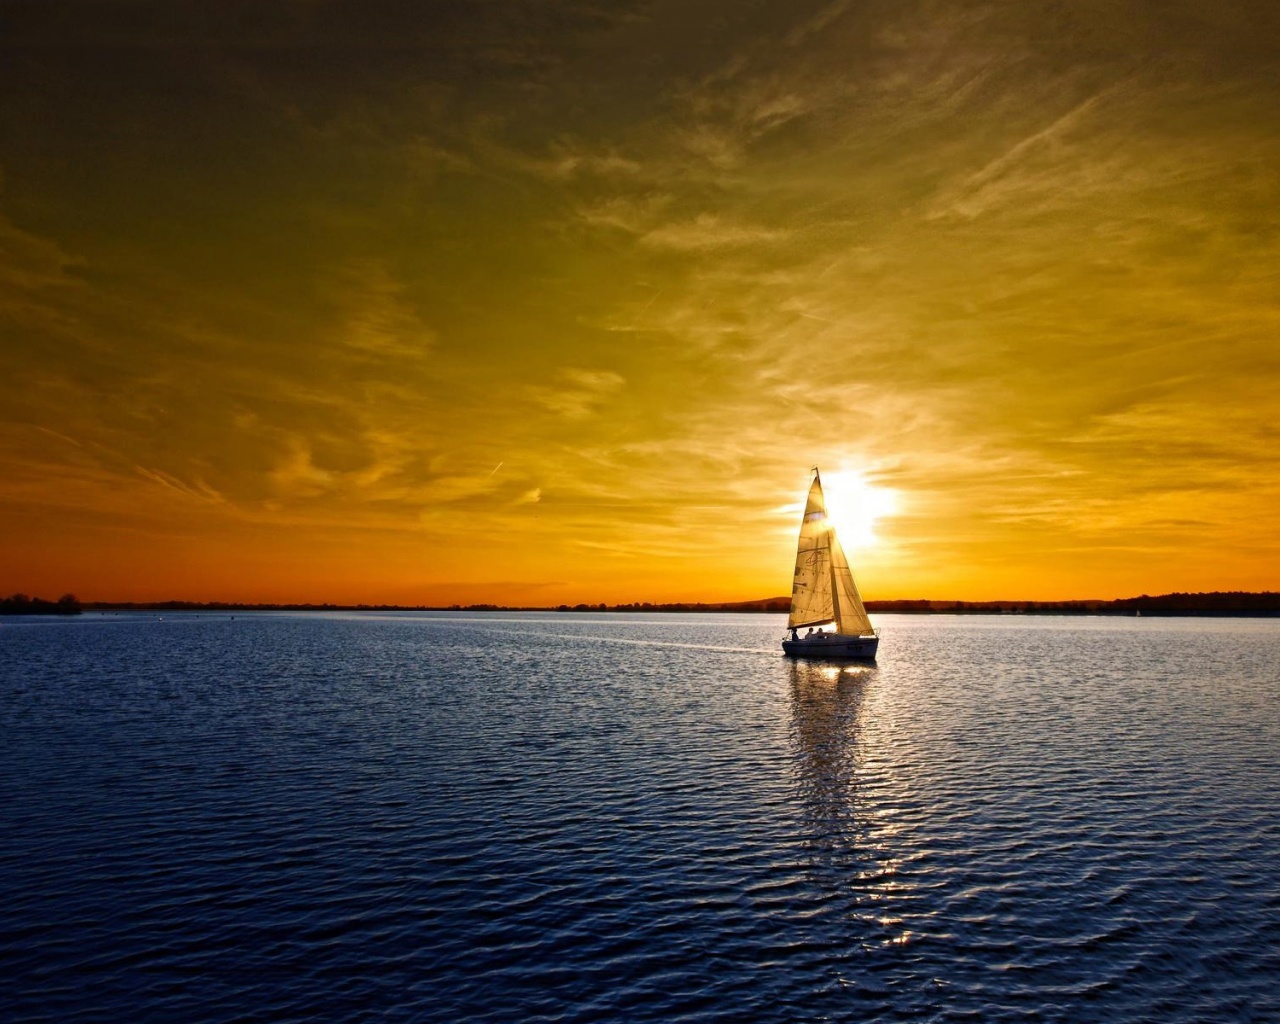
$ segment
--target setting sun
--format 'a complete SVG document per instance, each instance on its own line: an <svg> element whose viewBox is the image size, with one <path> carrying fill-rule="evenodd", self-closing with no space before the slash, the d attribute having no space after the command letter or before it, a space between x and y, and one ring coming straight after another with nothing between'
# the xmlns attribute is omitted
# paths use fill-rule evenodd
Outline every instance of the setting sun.
<svg viewBox="0 0 1280 1024"><path fill-rule="evenodd" d="M862 473L852 470L839 470L821 475L827 503L827 513L845 549L869 548L881 543L875 529L881 519L894 515L899 508L898 493L891 489L870 484Z"/></svg>

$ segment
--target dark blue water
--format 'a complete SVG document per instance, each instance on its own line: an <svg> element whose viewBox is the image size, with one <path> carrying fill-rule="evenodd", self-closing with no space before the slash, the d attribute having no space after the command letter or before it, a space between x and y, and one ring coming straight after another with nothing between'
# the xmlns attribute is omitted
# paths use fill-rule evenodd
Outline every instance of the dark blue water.
<svg viewBox="0 0 1280 1024"><path fill-rule="evenodd" d="M0 623L0 1019L40 1021L1276 1021L1280 1006L1280 623L1262 621L884 617L879 665L843 668L787 662L776 655L782 620L774 616L460 615L112 616Z"/></svg>

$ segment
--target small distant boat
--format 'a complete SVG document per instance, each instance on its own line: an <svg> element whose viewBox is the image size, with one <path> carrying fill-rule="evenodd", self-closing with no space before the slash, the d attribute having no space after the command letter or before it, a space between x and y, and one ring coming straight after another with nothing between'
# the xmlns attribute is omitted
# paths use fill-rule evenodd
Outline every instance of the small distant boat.
<svg viewBox="0 0 1280 1024"><path fill-rule="evenodd" d="M818 468L814 467L814 478L810 487L799 534L788 628L791 636L781 642L785 655L812 658L875 660L879 637L871 625L835 529L828 517ZM798 635L801 628L810 630L805 636Z"/></svg>

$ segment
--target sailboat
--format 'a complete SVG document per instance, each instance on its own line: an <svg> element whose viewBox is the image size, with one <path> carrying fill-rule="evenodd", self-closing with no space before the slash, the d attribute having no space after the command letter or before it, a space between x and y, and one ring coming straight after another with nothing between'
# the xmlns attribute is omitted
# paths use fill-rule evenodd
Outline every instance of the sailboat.
<svg viewBox="0 0 1280 1024"><path fill-rule="evenodd" d="M784 655L804 657L875 660L879 637L871 625L835 529L827 514L819 470L814 466L814 478L810 487L799 534L788 628L791 636L782 641ZM809 633L802 638L797 631L808 627Z"/></svg>

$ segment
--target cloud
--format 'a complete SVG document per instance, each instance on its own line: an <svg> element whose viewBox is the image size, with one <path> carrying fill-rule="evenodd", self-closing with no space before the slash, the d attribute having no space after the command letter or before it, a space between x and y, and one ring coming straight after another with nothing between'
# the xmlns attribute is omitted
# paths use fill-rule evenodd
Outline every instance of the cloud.
<svg viewBox="0 0 1280 1024"><path fill-rule="evenodd" d="M634 235L642 235L653 229L663 212L673 202L673 196L661 193L650 192L641 196L615 195L579 208L577 214L579 221L588 226L619 230Z"/></svg>
<svg viewBox="0 0 1280 1024"><path fill-rule="evenodd" d="M670 223L653 228L642 235L641 242L646 245L677 250L696 250L715 249L773 242L786 237L786 233L782 231L731 223L713 214L700 214L690 221Z"/></svg>
<svg viewBox="0 0 1280 1024"><path fill-rule="evenodd" d="M1121 159L1112 158L1099 165L1081 135L1090 116L1118 87L1114 87L1088 98L1040 129L1023 138L963 180L953 191L937 198L927 217L955 216L972 219L996 207L1013 208L1024 214L1031 204L1065 206L1078 197L1081 188L1090 191L1116 186L1116 172L1124 167Z"/></svg>
<svg viewBox="0 0 1280 1024"><path fill-rule="evenodd" d="M287 452L270 472L277 494L283 497L311 498L320 495L331 487L334 477L332 473L315 465L309 443L303 438L295 437L290 439Z"/></svg>
<svg viewBox="0 0 1280 1024"><path fill-rule="evenodd" d="M135 470L141 476L175 492L183 497L202 502L221 504L226 500L222 495L199 479L188 483L162 471L136 466Z"/></svg>
<svg viewBox="0 0 1280 1024"><path fill-rule="evenodd" d="M55 241L18 228L7 218L0 213L0 287L27 292L35 292L55 286L65 286L68 282L68 273L83 262L71 256Z"/></svg>
<svg viewBox="0 0 1280 1024"><path fill-rule="evenodd" d="M534 400L550 411L569 420L583 420L599 412L625 384L625 379L614 371L565 368L558 373L560 384L552 386L533 386L528 389Z"/></svg>
<svg viewBox="0 0 1280 1024"><path fill-rule="evenodd" d="M351 310L340 330L339 341L352 349L375 357L414 360L422 358L435 342L434 332L425 324L407 299L405 286L393 277L385 265L373 260L344 267L342 295Z"/></svg>

